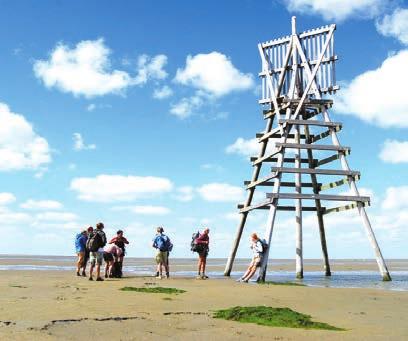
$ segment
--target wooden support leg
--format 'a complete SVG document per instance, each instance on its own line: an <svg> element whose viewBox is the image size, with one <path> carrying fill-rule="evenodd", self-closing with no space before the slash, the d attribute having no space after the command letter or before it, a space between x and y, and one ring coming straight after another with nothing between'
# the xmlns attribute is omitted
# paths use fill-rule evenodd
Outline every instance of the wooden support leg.
<svg viewBox="0 0 408 341"><path fill-rule="evenodd" d="M358 211L363 221L364 227L369 240L372 247L373 247L376 259L383 281L391 281L391 277L388 270L376 239L369 220L364 207L360 202L358 205ZM359 192L353 178L349 178L349 185L353 195L359 196ZM340 154L340 159L342 166L343 170L350 170L349 166L344 154ZM333 129L331 135L333 144L339 147L340 143L336 133ZM328 112L325 109L324 114L323 112L325 121L331 122Z"/></svg>
<svg viewBox="0 0 408 341"><path fill-rule="evenodd" d="M248 212L244 212L246 213L241 213L241 219L237 229L236 236L232 246L232 249L228 259L224 272L224 276L230 276L240 241L245 224L247 218ZM260 173L262 164L257 164L255 167L253 172L252 181L253 182L257 181ZM246 198L245 206L250 206L254 195L255 187L248 190L247 200ZM265 154L268 142L268 140L264 140L261 145L261 149L258 158L263 157ZM268 119L265 131L269 132L271 131L274 117Z"/></svg>
<svg viewBox="0 0 408 341"><path fill-rule="evenodd" d="M321 200L315 200L315 202L318 224L320 238L324 264L325 276L331 276L331 272L328 254L327 247L323 217L321 206ZM319 194L319 190L318 185L317 178L315 174L311 174L311 180L314 194ZM313 153L311 149L307 150L309 168L315 168L313 161ZM310 134L308 126L304 126L306 140L310 139Z"/></svg>
<svg viewBox="0 0 408 341"><path fill-rule="evenodd" d="M295 200L296 232L296 278L300 279L303 278L303 254L302 231L302 200L300 199ZM301 174L297 173L295 176L295 181L296 193L301 194ZM295 167L300 169L301 165L301 151L302 150L298 149L295 156ZM298 124L295 127L295 142L299 144L300 142L300 130Z"/></svg>
<svg viewBox="0 0 408 341"><path fill-rule="evenodd" d="M278 199L275 199L273 204L270 207L269 213L267 221L267 229L266 233L265 238L268 244L268 249L267 247L266 251L263 256L262 262L257 281L260 282L265 282L267 267L267 265L269 257L269 252L271 248L271 242L274 224L276 215L276 211L278 203Z"/></svg>
<svg viewBox="0 0 408 341"><path fill-rule="evenodd" d="M242 234L246 221L248 213L249 212L245 212L240 214L241 218L240 222L238 226L235 239L233 243L232 249L230 255L228 259L224 273L224 276L230 276L234 260L235 260L236 254Z"/></svg>

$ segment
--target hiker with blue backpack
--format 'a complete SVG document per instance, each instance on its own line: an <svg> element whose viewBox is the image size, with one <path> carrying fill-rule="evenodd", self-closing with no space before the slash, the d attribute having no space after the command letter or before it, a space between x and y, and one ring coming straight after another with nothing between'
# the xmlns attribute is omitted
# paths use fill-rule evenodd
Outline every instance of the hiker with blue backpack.
<svg viewBox="0 0 408 341"><path fill-rule="evenodd" d="M209 251L209 232L210 232L209 228L205 228L202 233L196 232L198 233L193 234L191 248L192 252L197 252L199 257L198 262L198 272L197 279L209 279L205 272L206 268L206 262Z"/></svg>
<svg viewBox="0 0 408 341"><path fill-rule="evenodd" d="M169 254L172 250L173 246L169 237L166 234L165 236L163 227L158 227L156 230L156 235L153 241L152 247L153 247L157 250L156 259L157 267L156 278L163 279L162 272L164 267L166 275L166 278L169 278L169 264L168 260L169 258Z"/></svg>
<svg viewBox="0 0 408 341"><path fill-rule="evenodd" d="M252 249L253 255L251 262L247 270L243 276L239 279L236 281L241 282L245 282L247 283L254 275L259 267L261 266L264 255L267 248L267 244L265 240L259 238L257 234L256 233L252 233L251 238L251 244L250 248Z"/></svg>
<svg viewBox="0 0 408 341"><path fill-rule="evenodd" d="M82 231L76 235L75 240L75 247L78 258L77 259L77 263L76 274L77 276L81 276L81 275L80 271L82 267L82 276L86 276L85 269L86 265L85 261L86 243L88 238L86 229Z"/></svg>

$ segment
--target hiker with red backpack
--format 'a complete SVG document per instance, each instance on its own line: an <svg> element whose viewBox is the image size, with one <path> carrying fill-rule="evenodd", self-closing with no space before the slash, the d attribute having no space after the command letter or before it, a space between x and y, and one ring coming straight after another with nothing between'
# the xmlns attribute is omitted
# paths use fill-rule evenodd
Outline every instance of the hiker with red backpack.
<svg viewBox="0 0 408 341"><path fill-rule="evenodd" d="M197 252L199 257L198 262L198 272L197 279L208 279L208 277L205 273L206 267L206 262L209 250L209 232L210 232L209 228L205 228L202 233L196 232L198 233L193 234L193 238L191 248L192 252Z"/></svg>
<svg viewBox="0 0 408 341"><path fill-rule="evenodd" d="M100 275L100 268L103 262L104 247L107 241L105 233L103 231L105 225L101 222L96 224L96 229L89 235L86 246L90 253L90 265L91 263L90 269L89 280L92 281L93 279L93 271L96 267L96 277L97 275L96 281L103 281L103 279Z"/></svg>
<svg viewBox="0 0 408 341"><path fill-rule="evenodd" d="M163 227L157 227L156 231L156 235L153 241L152 247L153 247L157 250L156 259L157 266L156 277L162 279L163 277L162 275L163 267L165 268L166 278L169 278L169 261L168 263L169 254L172 250L173 246L169 237L166 234L165 236Z"/></svg>

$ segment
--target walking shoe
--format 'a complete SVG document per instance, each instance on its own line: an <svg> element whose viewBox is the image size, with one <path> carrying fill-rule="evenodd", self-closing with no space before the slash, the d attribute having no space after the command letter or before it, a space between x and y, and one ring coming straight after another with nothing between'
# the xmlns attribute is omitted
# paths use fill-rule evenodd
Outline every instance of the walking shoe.
<svg viewBox="0 0 408 341"><path fill-rule="evenodd" d="M169 278L169 273L167 271L166 276L166 278Z"/></svg>
<svg viewBox="0 0 408 341"><path fill-rule="evenodd" d="M158 275L154 278L161 279L163 278L162 275Z"/></svg>
<svg viewBox="0 0 408 341"><path fill-rule="evenodd" d="M76 275L79 276L80 276L80 272L77 272Z"/></svg>
<svg viewBox="0 0 408 341"><path fill-rule="evenodd" d="M89 281L93 281L93 278L91 277L89 277Z"/></svg>
<svg viewBox="0 0 408 341"><path fill-rule="evenodd" d="M196 279L202 279L204 278L200 275L197 275Z"/></svg>
<svg viewBox="0 0 408 341"><path fill-rule="evenodd" d="M156 272L157 273L151 276L153 277L159 277L159 272Z"/></svg>
<svg viewBox="0 0 408 341"><path fill-rule="evenodd" d="M97 277L96 281L104 281L104 279L100 277Z"/></svg>
<svg viewBox="0 0 408 341"><path fill-rule="evenodd" d="M206 275L204 273L201 277L203 278L201 279L206 279L210 278Z"/></svg>
<svg viewBox="0 0 408 341"><path fill-rule="evenodd" d="M83 278L84 277L86 277L86 272L84 270L82 273Z"/></svg>

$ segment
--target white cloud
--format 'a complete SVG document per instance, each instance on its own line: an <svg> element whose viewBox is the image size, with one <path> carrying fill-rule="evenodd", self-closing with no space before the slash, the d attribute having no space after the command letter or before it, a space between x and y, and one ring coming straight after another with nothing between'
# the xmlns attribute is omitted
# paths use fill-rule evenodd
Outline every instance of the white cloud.
<svg viewBox="0 0 408 341"><path fill-rule="evenodd" d="M376 28L382 35L397 38L402 44L408 45L408 9L397 8L391 15L387 15L380 21L376 21Z"/></svg>
<svg viewBox="0 0 408 341"><path fill-rule="evenodd" d="M22 115L11 112L8 106L4 103L0 103L0 170L5 171L24 169L39 169L47 164L51 161L50 149L47 140L35 133L32 126Z"/></svg>
<svg viewBox="0 0 408 341"><path fill-rule="evenodd" d="M245 156L255 156L259 153L260 149L260 145L257 138L249 139L247 140L241 137L239 137L234 143L226 147L225 151L229 154L237 154Z"/></svg>
<svg viewBox="0 0 408 341"><path fill-rule="evenodd" d="M228 57L221 53L215 51L207 54L198 54L194 56L188 55L186 61L186 65L184 69L178 69L174 80L181 84L190 85L196 88L207 92L215 96L223 96L233 91L237 91L249 89L254 86L253 76L249 73L245 74L236 69Z"/></svg>
<svg viewBox="0 0 408 341"><path fill-rule="evenodd" d="M89 40L79 42L73 49L63 43L59 43L51 53L48 60L37 60L34 64L34 72L37 78L43 81L46 87L51 88L55 87L61 91L74 94L76 96L84 96L88 98L92 97L105 95L111 93L119 93L135 82L127 72L118 70L111 70L111 63L109 57L111 53L110 49L105 45L103 39Z"/></svg>
<svg viewBox="0 0 408 341"><path fill-rule="evenodd" d="M53 200L36 200L30 199L20 205L21 208L29 210L57 210L62 208L63 206L60 202Z"/></svg>
<svg viewBox="0 0 408 341"><path fill-rule="evenodd" d="M11 193L5 192L1 192L0 195L0 206L2 206L10 204L16 201L16 197Z"/></svg>
<svg viewBox="0 0 408 341"><path fill-rule="evenodd" d="M244 195L244 191L242 188L224 183L209 183L211 184L206 184L202 186L197 189L198 192L204 200L212 202L235 202L243 200Z"/></svg>
<svg viewBox="0 0 408 341"><path fill-rule="evenodd" d="M165 85L161 88L155 89L153 94L153 98L160 99L164 99L169 97L173 95L173 91L172 90L169 86Z"/></svg>
<svg viewBox="0 0 408 341"><path fill-rule="evenodd" d="M385 197L382 204L382 208L388 210L396 209L397 210L404 209L402 208L408 209L408 186L400 186L398 187L388 187L386 191Z"/></svg>
<svg viewBox="0 0 408 341"><path fill-rule="evenodd" d="M85 143L81 134L79 133L74 133L73 136L74 145L73 149L77 151L86 150L92 150L96 149L96 145L94 144L85 144Z"/></svg>
<svg viewBox="0 0 408 341"><path fill-rule="evenodd" d="M196 94L196 95L187 98L187 97L181 99L178 103L171 105L170 113L176 116L181 119L184 119L194 114L194 111L201 107L204 103L204 101L201 95Z"/></svg>
<svg viewBox="0 0 408 341"><path fill-rule="evenodd" d="M406 93L406 79L408 79L408 50L402 50L386 59L379 68L365 72L353 79L349 85L345 87L339 95L338 101L335 107L338 112L354 115L365 121L384 127L408 127L408 122L407 118L408 110L408 97Z"/></svg>
<svg viewBox="0 0 408 341"><path fill-rule="evenodd" d="M408 141L403 141L393 140L387 139L384 143L381 150L379 155L380 159L386 162L394 164L401 163L408 163Z"/></svg>
<svg viewBox="0 0 408 341"><path fill-rule="evenodd" d="M221 172L225 170L221 165L209 163L204 164L200 165L200 168L203 170L213 170L217 172Z"/></svg>
<svg viewBox="0 0 408 341"><path fill-rule="evenodd" d="M173 196L178 200L183 202L187 202L192 200L194 196L194 188L190 186L183 186L178 188L177 187L176 194Z"/></svg>
<svg viewBox="0 0 408 341"><path fill-rule="evenodd" d="M129 211L137 214L144 215L165 215L170 213L170 209L166 207L160 206L142 205L144 206L123 206L115 207L114 210L119 210L117 211L124 210Z"/></svg>
<svg viewBox="0 0 408 341"><path fill-rule="evenodd" d="M89 104L87 107L87 111L91 111L90 112L95 110L96 109L96 105L93 103Z"/></svg>
<svg viewBox="0 0 408 341"><path fill-rule="evenodd" d="M40 221L44 221L61 222L59 221L66 222L71 222L77 219L78 217L76 214L68 212L42 212L44 213L39 213L36 215L36 219Z"/></svg>
<svg viewBox="0 0 408 341"><path fill-rule="evenodd" d="M27 224L31 223L32 219L33 218L29 215L25 213L11 211L7 209L1 209L0 212L0 220L6 224L15 225L23 224Z"/></svg>
<svg viewBox="0 0 408 341"><path fill-rule="evenodd" d="M99 175L93 178L88 178L84 177L80 178L74 178L71 182L70 189L77 192L79 199L87 201L101 202L124 201L129 201L138 198L168 192L174 187L170 180L164 178L148 176L138 176L106 175Z"/></svg>
<svg viewBox="0 0 408 341"><path fill-rule="evenodd" d="M161 80L166 78L168 74L164 69L164 67L167 63L167 56L162 54L151 57L145 54L138 57L138 73L135 78L134 82L139 85L144 84L150 79L154 79Z"/></svg>
<svg viewBox="0 0 408 341"><path fill-rule="evenodd" d="M380 13L383 6L383 0L357 0L359 1L351 0L285 0L288 10L292 12L296 12L304 14L314 14L321 15L324 19L329 20L342 21L349 17L358 17L371 18Z"/></svg>

